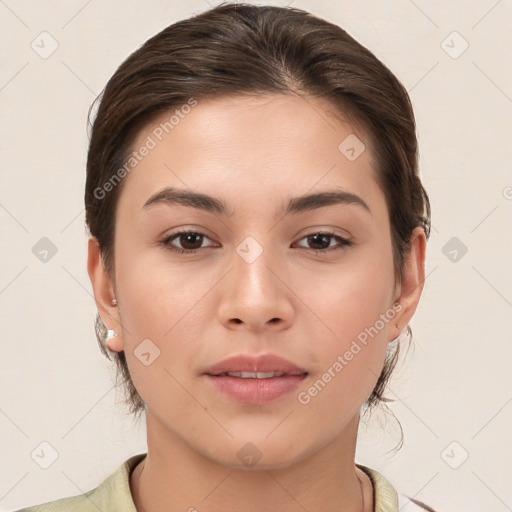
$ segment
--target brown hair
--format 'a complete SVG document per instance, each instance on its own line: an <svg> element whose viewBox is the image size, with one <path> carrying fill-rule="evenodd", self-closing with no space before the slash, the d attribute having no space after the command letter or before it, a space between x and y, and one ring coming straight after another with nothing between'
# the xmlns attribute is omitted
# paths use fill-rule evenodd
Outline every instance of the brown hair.
<svg viewBox="0 0 512 512"><path fill-rule="evenodd" d="M109 180L122 177L136 136L156 115L198 100L240 94L282 93L328 99L338 114L363 127L371 143L379 184L385 196L389 214L396 280L401 280L413 228L422 225L428 239L430 232L430 203L419 177L414 114L407 91L386 66L341 28L300 9L237 3L221 5L169 26L148 40L121 64L91 107L100 102L90 135L85 195L86 223L100 247L105 270L114 276L113 250L116 206L124 181L117 186L105 187ZM105 346L106 327L98 313L96 317L96 336L105 356L114 358L118 371L122 376L130 409L136 415L144 410L144 403L134 387L128 369L124 352L111 353ZM365 405L369 409L379 402L390 401L382 396L388 380L397 362L399 345L393 350L388 350L384 366L375 387Z"/></svg>

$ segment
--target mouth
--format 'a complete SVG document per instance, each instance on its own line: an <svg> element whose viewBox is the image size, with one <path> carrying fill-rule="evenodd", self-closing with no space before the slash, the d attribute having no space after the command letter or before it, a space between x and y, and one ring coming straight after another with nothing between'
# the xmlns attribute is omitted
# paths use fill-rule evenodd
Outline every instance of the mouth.
<svg viewBox="0 0 512 512"><path fill-rule="evenodd" d="M271 354L267 354L257 357L246 355L232 356L203 371L203 375L214 389L232 400L248 404L260 405L272 402L290 393L297 388L308 375L308 372L287 360Z"/></svg>

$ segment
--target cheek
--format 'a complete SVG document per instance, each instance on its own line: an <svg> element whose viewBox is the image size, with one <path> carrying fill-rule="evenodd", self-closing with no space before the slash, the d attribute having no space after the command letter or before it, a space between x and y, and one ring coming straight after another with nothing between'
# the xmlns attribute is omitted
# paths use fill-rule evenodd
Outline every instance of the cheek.
<svg viewBox="0 0 512 512"><path fill-rule="evenodd" d="M190 280L180 283L178 279L173 280L172 284L165 279L154 281L146 278L143 284L133 283L133 288L126 280L123 286L122 322L124 334L123 339L128 349L135 350L140 342L145 339L150 339L155 346L162 352L162 359L169 361L176 361L178 356L183 359L187 351L193 352L194 348L204 337L205 311L201 301L208 290L190 285ZM179 291L181 284L188 286L188 290Z"/></svg>
<svg viewBox="0 0 512 512"><path fill-rule="evenodd" d="M120 309L125 352L131 376L140 395L149 404L156 388L174 389L178 385L171 375L181 382L190 377L190 366L184 363L195 359L201 344L208 335L204 331L206 326L211 324L212 311L204 309L210 304L206 299L216 280L210 275L191 269L186 271L182 265L171 265L157 249L126 253L116 263L116 277L119 284L117 288L121 305ZM123 250L120 244L119 253Z"/></svg>
<svg viewBox="0 0 512 512"><path fill-rule="evenodd" d="M315 367L315 372L311 373L306 384L297 395L297 400L301 409L311 423L311 428L330 432L334 436L339 428L356 415L365 401L370 397L383 367L387 345L386 338L381 331L372 330L373 324L368 327L360 328L364 323L347 309L344 315L338 315L337 331L339 334L334 341L332 337L317 340L316 349L320 356L320 361ZM369 318L368 313L364 314Z"/></svg>
<svg viewBox="0 0 512 512"><path fill-rule="evenodd" d="M169 257L164 248L138 246L136 239L129 245L120 237L116 253L116 275L119 295L122 299L122 311L124 324L131 338L149 337L153 336L157 339L164 340L169 337L185 323L189 324L189 314L197 314L195 310L201 310L200 301L214 284L211 276L192 263L183 263Z"/></svg>
<svg viewBox="0 0 512 512"><path fill-rule="evenodd" d="M318 267L313 279L303 280L297 279L295 286L305 305L316 314L315 322L319 328L322 327L322 338L330 338L334 343L328 344L337 350L343 347L367 328L371 328L392 305L393 289L393 266L390 248L381 248L369 247L351 254L339 265L329 265ZM389 321L383 325L379 322L378 326L379 334L385 337Z"/></svg>
<svg viewBox="0 0 512 512"><path fill-rule="evenodd" d="M391 257L375 258L370 252L366 255L362 251L351 264L336 271L315 275L315 288L303 287L299 294L311 310L318 313L314 318L308 315L307 331L316 339L315 351L319 356L316 372L312 377L312 386L306 390L301 403L324 408L326 414L338 415L341 410L356 412L371 393L381 372L388 343L388 329L392 326L396 310L392 308L393 273Z"/></svg>

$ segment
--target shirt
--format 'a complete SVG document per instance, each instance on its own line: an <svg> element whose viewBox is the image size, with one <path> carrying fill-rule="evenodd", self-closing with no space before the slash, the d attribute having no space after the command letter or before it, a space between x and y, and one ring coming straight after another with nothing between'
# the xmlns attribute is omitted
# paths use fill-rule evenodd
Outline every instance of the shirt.
<svg viewBox="0 0 512 512"><path fill-rule="evenodd" d="M147 454L143 453L132 456L123 463L97 487L83 494L64 498L18 510L17 512L95 512L99 510L106 512L137 512L132 497L130 487L130 475L134 468L144 459ZM399 494L386 478L375 470L356 463L356 466L367 474L372 482L374 491L374 512L415 512L434 511L428 507L403 495Z"/></svg>

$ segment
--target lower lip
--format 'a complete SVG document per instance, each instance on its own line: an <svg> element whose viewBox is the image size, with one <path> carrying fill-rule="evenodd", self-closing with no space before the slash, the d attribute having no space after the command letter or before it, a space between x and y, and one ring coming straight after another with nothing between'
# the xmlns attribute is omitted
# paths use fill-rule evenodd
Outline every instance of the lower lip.
<svg viewBox="0 0 512 512"><path fill-rule="evenodd" d="M263 379L251 378L245 378L226 376L219 376L205 375L210 383L218 390L235 400L245 403L252 404L265 404L277 399L287 394L296 389L305 378L307 374L301 375L290 375Z"/></svg>

